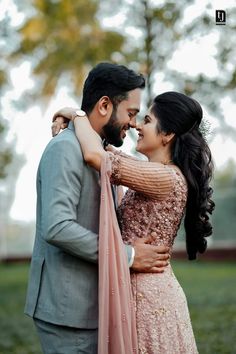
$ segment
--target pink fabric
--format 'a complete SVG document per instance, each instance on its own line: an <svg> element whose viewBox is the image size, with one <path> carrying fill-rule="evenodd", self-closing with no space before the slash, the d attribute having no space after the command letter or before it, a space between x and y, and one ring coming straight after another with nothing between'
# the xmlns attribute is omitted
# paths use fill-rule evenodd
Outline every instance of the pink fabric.
<svg viewBox="0 0 236 354"><path fill-rule="evenodd" d="M137 352L137 338L135 316L133 306L129 271L127 257L121 235L115 212L110 182L111 166L111 162L107 155L102 161L101 172L101 193L100 216L99 241L99 325L98 354L129 354Z"/></svg>

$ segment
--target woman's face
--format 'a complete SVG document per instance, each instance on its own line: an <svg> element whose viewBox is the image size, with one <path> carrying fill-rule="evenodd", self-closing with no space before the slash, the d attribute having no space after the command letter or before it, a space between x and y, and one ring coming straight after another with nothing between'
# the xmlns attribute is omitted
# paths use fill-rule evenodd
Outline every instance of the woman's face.
<svg viewBox="0 0 236 354"><path fill-rule="evenodd" d="M137 141L136 150L141 153L148 156L151 152L152 153L158 149L162 146L162 143L163 133L158 133L157 126L159 124L158 120L153 113L149 109L143 120L138 124L137 123L136 128L138 132L138 139Z"/></svg>

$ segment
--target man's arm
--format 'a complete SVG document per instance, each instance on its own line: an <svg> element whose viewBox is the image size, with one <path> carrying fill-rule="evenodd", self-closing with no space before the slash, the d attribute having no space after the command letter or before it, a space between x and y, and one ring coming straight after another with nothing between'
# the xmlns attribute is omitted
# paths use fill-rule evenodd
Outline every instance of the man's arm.
<svg viewBox="0 0 236 354"><path fill-rule="evenodd" d="M38 198L40 198L42 214L41 218L42 222L42 235L47 242L73 255L87 260L93 262L97 262L98 258L98 235L80 225L77 219L77 208L79 204L83 170L84 166L82 155L78 147L68 139L62 141L58 136L58 140L54 142L45 152L41 162L39 171L40 191Z"/></svg>
<svg viewBox="0 0 236 354"><path fill-rule="evenodd" d="M157 246L148 244L150 241L150 237L140 239L135 242L134 246L126 245L126 251L128 259L129 266L132 270L136 272L147 273L162 273L167 265L170 257L169 252L169 247L163 246Z"/></svg>

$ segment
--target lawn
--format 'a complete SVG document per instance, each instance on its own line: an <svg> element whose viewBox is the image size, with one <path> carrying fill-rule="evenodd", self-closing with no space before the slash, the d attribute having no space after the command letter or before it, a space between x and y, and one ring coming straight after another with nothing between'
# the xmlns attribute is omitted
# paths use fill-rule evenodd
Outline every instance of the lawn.
<svg viewBox="0 0 236 354"><path fill-rule="evenodd" d="M187 296L194 330L197 343L200 354L236 354L236 263L215 263L179 261L174 261L173 265L176 275L183 287ZM0 354L40 354L41 352L35 330L32 321L27 316L23 315L23 311L29 264L0 264Z"/></svg>

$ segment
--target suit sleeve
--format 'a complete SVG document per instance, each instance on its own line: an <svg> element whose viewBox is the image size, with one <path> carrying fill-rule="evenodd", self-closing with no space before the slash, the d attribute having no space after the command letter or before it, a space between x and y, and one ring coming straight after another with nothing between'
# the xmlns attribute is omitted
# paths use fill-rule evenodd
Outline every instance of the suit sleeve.
<svg viewBox="0 0 236 354"><path fill-rule="evenodd" d="M80 225L77 219L77 208L79 204L84 163L80 149L72 142L69 139L65 141L61 140L53 142L51 146L46 150L40 164L38 178L38 182L40 186L40 192L37 198L40 198L42 214L41 217L42 223L41 227L42 231L42 237L50 244L57 247L70 254L83 259L96 263L98 259L98 235Z"/></svg>

